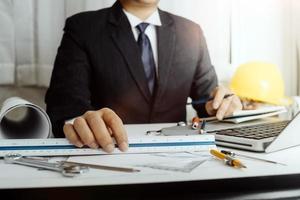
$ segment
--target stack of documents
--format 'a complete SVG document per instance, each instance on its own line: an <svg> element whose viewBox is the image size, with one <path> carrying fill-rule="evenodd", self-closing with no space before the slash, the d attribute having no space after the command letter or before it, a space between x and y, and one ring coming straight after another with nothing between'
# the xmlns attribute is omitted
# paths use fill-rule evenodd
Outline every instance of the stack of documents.
<svg viewBox="0 0 300 200"><path fill-rule="evenodd" d="M244 110L236 111L231 115L223 119L222 121L235 123L239 123L253 120L260 119L277 115L283 113L287 111L285 107L283 106L262 106L257 109L253 110ZM209 121L212 120L217 120L217 118L215 117L210 117L206 119Z"/></svg>

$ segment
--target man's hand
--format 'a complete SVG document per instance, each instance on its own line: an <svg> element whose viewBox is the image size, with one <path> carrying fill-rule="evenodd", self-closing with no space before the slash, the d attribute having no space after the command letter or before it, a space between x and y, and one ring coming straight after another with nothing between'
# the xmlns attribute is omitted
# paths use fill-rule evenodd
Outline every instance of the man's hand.
<svg viewBox="0 0 300 200"><path fill-rule="evenodd" d="M228 116L237 110L241 110L243 107L241 102L238 96L234 95L225 98L225 95L233 93L228 89L222 86L217 86L210 96L214 97L213 101L208 101L205 106L206 110L207 111L209 115L216 115L216 116L218 120L222 120L224 117Z"/></svg>
<svg viewBox="0 0 300 200"><path fill-rule="evenodd" d="M66 123L63 128L64 133L66 137L70 142L78 147L85 145L95 149L100 146L107 152L112 152L115 146L112 137L114 137L121 151L126 151L128 147L128 141L126 132L122 121L115 112L108 108L104 108L97 111L88 111L83 115L75 119L73 124Z"/></svg>

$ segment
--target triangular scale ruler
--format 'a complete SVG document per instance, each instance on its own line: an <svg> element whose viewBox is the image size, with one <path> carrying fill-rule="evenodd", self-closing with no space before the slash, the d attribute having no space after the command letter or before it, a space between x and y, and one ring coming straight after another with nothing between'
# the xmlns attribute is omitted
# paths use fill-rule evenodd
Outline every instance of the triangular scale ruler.
<svg viewBox="0 0 300 200"><path fill-rule="evenodd" d="M2 157L9 153L18 153L24 156L55 156L78 155L95 155L108 154L101 149L91 149L87 147L79 148L71 144L65 139L59 138L53 139L0 139L0 157ZM138 138L129 138L129 149L126 153L146 153L169 152L197 151L201 151L210 149L215 147L215 139L213 135L206 134L208 135L177 136L150 136ZM112 154L118 154L123 153L116 148Z"/></svg>

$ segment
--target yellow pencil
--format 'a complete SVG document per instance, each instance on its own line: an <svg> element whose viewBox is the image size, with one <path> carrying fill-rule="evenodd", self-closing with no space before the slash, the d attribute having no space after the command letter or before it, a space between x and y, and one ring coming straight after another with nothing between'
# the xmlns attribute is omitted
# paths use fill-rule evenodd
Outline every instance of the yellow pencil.
<svg viewBox="0 0 300 200"><path fill-rule="evenodd" d="M210 152L212 155L224 161L227 165L239 168L246 168L246 166L239 160L225 154L217 150L213 149L211 149Z"/></svg>

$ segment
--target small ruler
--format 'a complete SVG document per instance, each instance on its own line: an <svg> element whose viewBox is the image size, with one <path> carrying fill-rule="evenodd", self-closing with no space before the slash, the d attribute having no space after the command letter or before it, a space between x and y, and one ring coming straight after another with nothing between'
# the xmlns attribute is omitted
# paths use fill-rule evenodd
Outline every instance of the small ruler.
<svg viewBox="0 0 300 200"><path fill-rule="evenodd" d="M0 157L4 157L7 153L18 153L24 156L60 156L83 155L95 155L108 154L101 149L93 149L86 147L79 148L69 143L66 139L60 138L53 138L49 139L0 139ZM215 147L215 139L213 135L206 134L208 135L175 136L150 136L138 138L129 138L129 148L126 154L131 153L147 153L170 152L198 151L208 150ZM118 150L116 144L116 148L112 154L118 154L125 153Z"/></svg>

